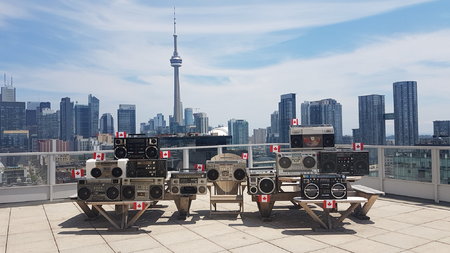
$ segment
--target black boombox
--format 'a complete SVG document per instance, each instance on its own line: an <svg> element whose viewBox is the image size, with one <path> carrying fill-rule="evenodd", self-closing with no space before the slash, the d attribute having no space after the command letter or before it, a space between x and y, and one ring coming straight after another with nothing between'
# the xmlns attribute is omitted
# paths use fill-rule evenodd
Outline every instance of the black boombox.
<svg viewBox="0 0 450 253"><path fill-rule="evenodd" d="M159 200L163 200L164 196L165 187L164 186L165 178L127 178L122 181L121 195L122 200L134 200L138 201Z"/></svg>
<svg viewBox="0 0 450 253"><path fill-rule="evenodd" d="M153 159L149 160L133 159L129 159L126 165L126 178L132 178L155 177L161 177L165 178L167 174L167 159Z"/></svg>
<svg viewBox="0 0 450 253"><path fill-rule="evenodd" d="M258 167L254 168L247 168L248 188L248 194L253 195L263 195L272 194L277 192L277 187L276 170L272 167Z"/></svg>
<svg viewBox="0 0 450 253"><path fill-rule="evenodd" d="M206 173L202 172L172 172L170 181L170 185L169 189L173 195L186 195L207 194L207 184Z"/></svg>
<svg viewBox="0 0 450 253"><path fill-rule="evenodd" d="M320 173L334 173L343 174L349 176L360 176L369 174L369 151L332 151L324 150L320 151L318 156L319 160L318 165Z"/></svg>
<svg viewBox="0 0 450 253"><path fill-rule="evenodd" d="M159 139L156 137L130 137L126 138L114 138L114 155L115 159L127 158L132 159L159 159Z"/></svg>
<svg viewBox="0 0 450 253"><path fill-rule="evenodd" d="M121 200L120 192L121 184L120 179L82 179L78 181L77 188L77 194L79 200L88 201L116 201Z"/></svg>
<svg viewBox="0 0 450 253"><path fill-rule="evenodd" d="M338 175L336 174L332 175L321 174L317 175L304 175L301 179L301 197L305 199L347 199L347 184L344 175Z"/></svg>

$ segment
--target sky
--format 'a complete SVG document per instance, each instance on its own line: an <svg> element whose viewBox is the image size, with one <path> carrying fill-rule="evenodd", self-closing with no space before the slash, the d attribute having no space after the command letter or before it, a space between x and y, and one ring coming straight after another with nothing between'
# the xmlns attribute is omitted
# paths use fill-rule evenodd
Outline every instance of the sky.
<svg viewBox="0 0 450 253"><path fill-rule="evenodd" d="M100 99L100 114L111 113L115 120L119 104L136 104L138 125L163 112L167 121L173 110L173 69L168 62L173 53L173 7L175 2L179 53L184 62L180 70L181 99L184 107L194 108L194 112L208 113L210 126L226 125L229 119L247 119L251 133L253 128L264 128L270 125L270 114L277 110L281 94L296 93L298 119L302 102L333 98L343 105L343 133L351 136L351 129L358 128L358 96L374 94L385 95L386 112L393 112L393 81L418 81L419 129L420 134L431 134L433 120L450 120L450 14L450 0L343 0L339 1L267 0L216 0L164 1L112 0L94 1L82 0L46 1L18 0L12 1L0 0L0 73L6 73L8 83L12 75L18 101L50 101L54 110L58 109L61 97L69 97L80 104L87 104L88 95L92 94ZM393 134L393 121L388 121L387 134Z"/></svg>

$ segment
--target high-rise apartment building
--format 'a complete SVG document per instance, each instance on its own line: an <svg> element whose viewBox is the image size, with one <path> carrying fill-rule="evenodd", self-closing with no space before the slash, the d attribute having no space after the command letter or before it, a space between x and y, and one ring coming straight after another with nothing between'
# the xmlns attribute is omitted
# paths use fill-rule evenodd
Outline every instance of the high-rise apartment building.
<svg viewBox="0 0 450 253"><path fill-rule="evenodd" d="M301 125L306 125L329 124L334 127L335 137L335 143L342 143L342 107L340 103L333 99L324 99L317 101L306 101L301 104Z"/></svg>
<svg viewBox="0 0 450 253"><path fill-rule="evenodd" d="M267 128L267 143L275 143L279 142L279 115L278 111L274 111L271 115L270 121L271 123L270 127Z"/></svg>
<svg viewBox="0 0 450 253"><path fill-rule="evenodd" d="M236 119L232 119L228 121L228 132L232 137L232 144L248 144L249 136L248 122L245 120Z"/></svg>
<svg viewBox="0 0 450 253"><path fill-rule="evenodd" d="M88 97L89 117L90 122L89 125L90 137L95 137L98 135L99 131L99 99L94 96L90 94Z"/></svg>
<svg viewBox="0 0 450 253"><path fill-rule="evenodd" d="M85 138L89 138L90 136L90 109L88 105L84 105L76 104L74 108L75 114L75 134L79 136L81 136Z"/></svg>
<svg viewBox="0 0 450 253"><path fill-rule="evenodd" d="M439 137L450 137L450 120L446 120L444 121L433 121L433 136L438 138Z"/></svg>
<svg viewBox="0 0 450 253"><path fill-rule="evenodd" d="M255 144L259 144L266 143L267 135L267 129L263 128L253 129L253 134L252 143Z"/></svg>
<svg viewBox="0 0 450 253"><path fill-rule="evenodd" d="M66 97L61 99L60 106L60 139L63 140L68 141L72 141L75 132L74 131L74 103L70 101L70 97Z"/></svg>
<svg viewBox="0 0 450 253"><path fill-rule="evenodd" d="M101 116L100 121L100 133L105 134L109 134L114 135L114 121L112 115L109 113L105 113Z"/></svg>
<svg viewBox="0 0 450 253"><path fill-rule="evenodd" d="M3 131L8 130L25 130L25 102L0 102L0 136L2 136Z"/></svg>
<svg viewBox="0 0 450 253"><path fill-rule="evenodd" d="M289 132L291 121L292 119L296 118L296 95L293 93L288 93L290 94L285 94L281 95L281 100L279 103L279 142L284 143L288 143L289 141Z"/></svg>
<svg viewBox="0 0 450 253"><path fill-rule="evenodd" d="M185 116L185 126L190 126L194 125L193 108L185 108L184 112Z"/></svg>
<svg viewBox="0 0 450 253"><path fill-rule="evenodd" d="M384 95L368 95L366 96L359 96L359 132L362 142L366 144L379 145L385 145L386 141L386 133L384 116L385 112L385 99Z"/></svg>
<svg viewBox="0 0 450 253"><path fill-rule="evenodd" d="M3 102L16 102L16 88L11 85L10 86L5 84L5 86L1 87L1 92L0 101Z"/></svg>
<svg viewBox="0 0 450 253"><path fill-rule="evenodd" d="M58 112L53 111L49 108L44 108L38 115L39 120L38 121L38 139L58 139L59 137L60 124L59 123L59 117Z"/></svg>
<svg viewBox="0 0 450 253"><path fill-rule="evenodd" d="M414 145L418 142L419 138L418 129L418 113L417 90L417 81L402 81L393 83L394 111L395 142L396 145L400 145L407 146Z"/></svg>
<svg viewBox="0 0 450 253"><path fill-rule="evenodd" d="M127 104L120 104L119 107L117 114L118 119L118 131L121 132L126 132L131 134L135 134L136 132L136 109L135 105Z"/></svg>
<svg viewBox="0 0 450 253"><path fill-rule="evenodd" d="M200 112L198 113L194 113L194 121L196 128L196 132L201 133L207 133L209 130L209 120L206 113Z"/></svg>

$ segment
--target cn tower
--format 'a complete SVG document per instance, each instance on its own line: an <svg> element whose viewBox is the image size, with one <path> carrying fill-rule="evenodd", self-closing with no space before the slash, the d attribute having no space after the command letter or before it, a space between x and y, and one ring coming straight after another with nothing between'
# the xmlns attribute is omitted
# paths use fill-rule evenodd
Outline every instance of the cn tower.
<svg viewBox="0 0 450 253"><path fill-rule="evenodd" d="M182 117L182 106L180 96L179 72L179 68L180 68L182 64L182 60L177 51L177 41L176 26L175 7L174 10L174 31L173 35L174 39L174 50L173 55L170 60L171 65L174 69L174 112L173 114L174 120L178 125L182 125L183 118Z"/></svg>

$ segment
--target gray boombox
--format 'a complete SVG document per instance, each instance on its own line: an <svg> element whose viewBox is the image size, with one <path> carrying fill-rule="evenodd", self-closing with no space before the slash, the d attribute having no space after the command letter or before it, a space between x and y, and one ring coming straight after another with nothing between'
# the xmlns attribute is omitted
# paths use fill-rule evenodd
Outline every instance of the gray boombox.
<svg viewBox="0 0 450 253"><path fill-rule="evenodd" d="M79 200L88 201L117 201L121 200L120 191L121 187L121 183L120 179L82 179L78 181L77 188L77 196Z"/></svg>
<svg viewBox="0 0 450 253"><path fill-rule="evenodd" d="M287 176L291 177L300 176L306 174L311 174L318 173L318 169L317 164L318 164L317 157L318 151L311 150L309 151L285 152L280 152L276 153L276 167L278 176Z"/></svg>
<svg viewBox="0 0 450 253"><path fill-rule="evenodd" d="M161 178L127 178L123 179L122 183L121 192L122 200L148 201L149 200L161 200L164 198L165 184L164 186L165 178L159 177Z"/></svg>
<svg viewBox="0 0 450 253"><path fill-rule="evenodd" d="M208 160L206 163L206 168L207 176L208 180L213 182L216 181L241 181L245 180L247 163L246 160L232 160L216 161L212 161Z"/></svg>
<svg viewBox="0 0 450 253"><path fill-rule="evenodd" d="M194 195L199 194L203 195L207 193L207 184L206 173L202 172L172 172L169 186L170 192L174 195Z"/></svg>

